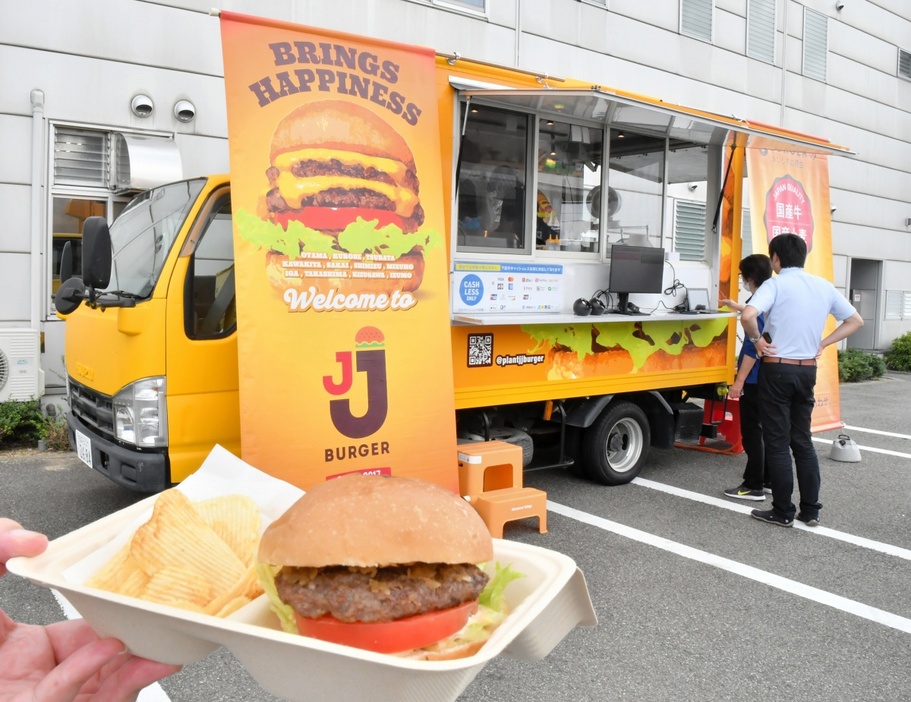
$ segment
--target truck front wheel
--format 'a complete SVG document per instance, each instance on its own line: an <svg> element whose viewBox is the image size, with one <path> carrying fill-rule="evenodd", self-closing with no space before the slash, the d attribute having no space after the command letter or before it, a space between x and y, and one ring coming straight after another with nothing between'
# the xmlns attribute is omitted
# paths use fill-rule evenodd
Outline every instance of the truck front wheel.
<svg viewBox="0 0 911 702"><path fill-rule="evenodd" d="M608 485L618 485L628 483L639 474L647 458L650 442L650 429L647 417L641 408L630 402L624 401L609 405L584 433L582 449L582 458L587 473L592 480Z"/></svg>

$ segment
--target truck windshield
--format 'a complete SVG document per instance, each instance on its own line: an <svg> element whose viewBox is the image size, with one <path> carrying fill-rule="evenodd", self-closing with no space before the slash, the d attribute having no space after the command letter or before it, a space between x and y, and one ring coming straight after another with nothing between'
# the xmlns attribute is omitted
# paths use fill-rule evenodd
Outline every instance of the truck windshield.
<svg viewBox="0 0 911 702"><path fill-rule="evenodd" d="M204 184L204 179L195 179L170 184L149 190L136 196L111 225L112 255L111 283L106 290L142 298L150 296L158 280L165 260L186 217Z"/></svg>

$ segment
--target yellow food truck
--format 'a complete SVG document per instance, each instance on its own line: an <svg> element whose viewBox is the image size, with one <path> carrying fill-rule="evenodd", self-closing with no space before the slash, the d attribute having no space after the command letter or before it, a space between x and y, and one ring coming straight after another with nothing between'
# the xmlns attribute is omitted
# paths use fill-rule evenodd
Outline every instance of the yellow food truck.
<svg viewBox="0 0 911 702"><path fill-rule="evenodd" d="M357 259L363 277L385 266L386 278L419 276L422 251L441 246L448 264L452 378L459 441L499 439L522 445L526 466L569 466L601 484L624 484L639 474L650 448L697 442L704 433L704 411L697 399L711 397L733 379L738 326L735 313L718 307L719 299L738 296L737 272L750 197L745 186L747 151L758 143L790 175L803 160L845 151L818 138L677 105L587 82L534 74L439 53L434 64L443 193L437 193L447 230L434 237L401 236L401 250L383 249L383 257ZM235 285L232 185L229 175L209 175L164 185L137 195L111 225L97 217L86 221L81 248L81 275L72 275L65 258L55 305L65 318L70 438L81 460L123 486L146 493L162 490L192 474L216 443L241 455L237 340L246 333L236 316L245 292ZM281 276L304 275L308 267L329 265L300 257L301 241L263 236L258 245ZM403 216L415 217L415 205L397 203L402 183L375 187L359 218L399 224ZM264 182L264 208L277 196L289 198L283 178L274 172ZM269 410L277 415L306 400L290 384ZM345 71L369 73L375 82L390 65L371 63L360 55ZM343 202L310 210L312 228L326 227ZM829 237L828 208L815 203L816 238ZM410 106L393 92L385 112L407 120ZM783 196L780 216L800 219L809 202L798 213ZM279 83L249 86L261 99ZM341 294L320 298L326 306L348 304ZM784 222L768 226L770 231L803 231ZM402 283L399 294L419 297L423 292ZM311 349L300 349L301 365L321 342L314 337ZM366 442L341 450L382 451ZM753 231L765 216L754 207ZM421 344L422 328L413 328L414 344ZM326 59L334 45L327 41L320 49ZM434 202L430 192L421 190L421 202ZM284 367L261 369L283 375Z"/></svg>

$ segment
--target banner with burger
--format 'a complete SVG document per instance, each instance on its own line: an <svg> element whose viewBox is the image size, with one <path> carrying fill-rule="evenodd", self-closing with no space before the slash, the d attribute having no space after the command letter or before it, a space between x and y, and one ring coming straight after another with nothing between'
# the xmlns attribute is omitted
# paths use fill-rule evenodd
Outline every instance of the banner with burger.
<svg viewBox="0 0 911 702"><path fill-rule="evenodd" d="M769 241L780 233L795 233L806 241L808 250L805 271L833 281L829 179L826 155L793 151L782 151L780 143L753 136L747 150L747 165L749 172L751 225L753 251L767 254ZM812 421L813 431L823 431L841 427L837 351L834 345L825 349L820 358L815 393L816 400ZM829 334L836 326L835 320L829 316L824 333Z"/></svg>
<svg viewBox="0 0 911 702"><path fill-rule="evenodd" d="M443 236L445 230L434 57L431 50L231 13L221 12L227 102L235 241L242 454L252 465L306 489L331 477L352 472L411 475L457 489L447 270Z"/></svg>

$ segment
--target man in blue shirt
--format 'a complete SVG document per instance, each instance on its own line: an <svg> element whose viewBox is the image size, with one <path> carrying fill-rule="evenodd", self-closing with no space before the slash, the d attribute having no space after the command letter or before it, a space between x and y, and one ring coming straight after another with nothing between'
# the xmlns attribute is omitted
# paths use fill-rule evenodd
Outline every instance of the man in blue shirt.
<svg viewBox="0 0 911 702"><path fill-rule="evenodd" d="M817 370L817 359L825 347L845 339L863 326L863 319L829 281L806 273L803 269L807 254L806 242L797 235L788 233L775 236L768 245L773 270L779 275L765 282L755 293L741 315L741 323L748 338L752 341L763 364L758 383L766 460L772 485L772 510L752 510L751 516L761 521L786 527L792 526L796 510L792 501L793 475L790 452L793 452L800 495L800 510L795 517L810 526L819 525L819 498L820 476L818 458L811 438L811 416L815 401L814 392ZM821 338L829 313L842 322L832 333ZM765 331L770 337L761 336L757 321L760 314L765 314Z"/></svg>

